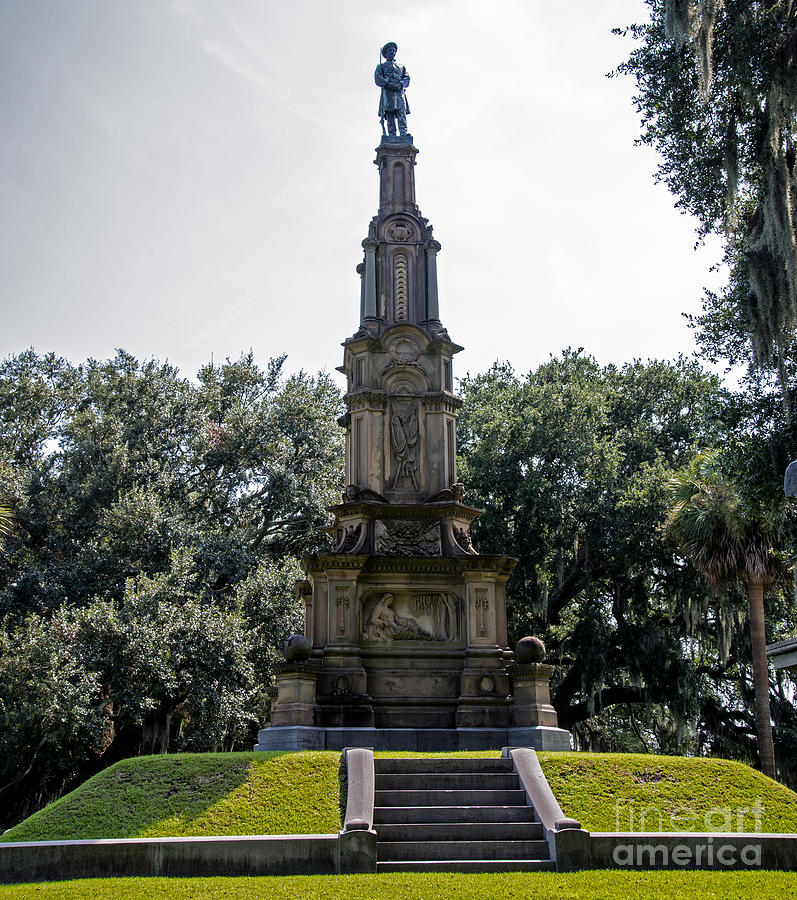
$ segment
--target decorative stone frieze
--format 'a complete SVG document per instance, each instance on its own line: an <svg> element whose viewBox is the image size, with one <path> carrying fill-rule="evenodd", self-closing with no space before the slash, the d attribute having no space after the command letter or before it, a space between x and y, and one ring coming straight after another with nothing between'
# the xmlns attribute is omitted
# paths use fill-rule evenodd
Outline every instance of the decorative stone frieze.
<svg viewBox="0 0 797 900"><path fill-rule="evenodd" d="M442 556L442 549L439 523L420 520L395 520L377 520L375 524L375 551L377 555L409 557Z"/></svg>

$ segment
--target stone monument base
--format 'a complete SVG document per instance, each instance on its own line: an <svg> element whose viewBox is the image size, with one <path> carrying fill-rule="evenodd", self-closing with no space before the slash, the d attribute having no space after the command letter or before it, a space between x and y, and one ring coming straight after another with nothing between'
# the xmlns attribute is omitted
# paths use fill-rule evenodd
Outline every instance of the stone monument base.
<svg viewBox="0 0 797 900"><path fill-rule="evenodd" d="M417 729L396 729L325 727L286 725L263 728L259 732L254 751L342 750L349 747L365 747L377 750L393 750L427 752L483 750L499 750L505 747L527 747L543 751L571 751L570 733L557 727L541 726L498 728Z"/></svg>

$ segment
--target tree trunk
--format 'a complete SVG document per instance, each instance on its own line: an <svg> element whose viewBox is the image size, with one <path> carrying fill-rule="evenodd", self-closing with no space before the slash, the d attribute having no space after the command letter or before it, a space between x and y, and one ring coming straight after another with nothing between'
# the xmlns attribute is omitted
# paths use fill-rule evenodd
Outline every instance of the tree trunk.
<svg viewBox="0 0 797 900"><path fill-rule="evenodd" d="M749 578L748 583L748 595L754 686L756 726L761 767L764 774L774 779L776 776L770 714L768 664L766 654L766 644L762 582Z"/></svg>

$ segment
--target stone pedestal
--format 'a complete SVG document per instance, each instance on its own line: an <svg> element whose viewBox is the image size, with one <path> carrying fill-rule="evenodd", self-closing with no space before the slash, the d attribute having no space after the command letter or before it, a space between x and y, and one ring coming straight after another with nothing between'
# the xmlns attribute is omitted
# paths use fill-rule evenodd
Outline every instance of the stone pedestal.
<svg viewBox="0 0 797 900"><path fill-rule="evenodd" d="M316 681L322 670L320 666L304 662L283 664L277 668L278 687L269 691L272 695L271 724L275 726L291 725L310 726L317 724ZM272 693L276 693L275 699Z"/></svg>
<svg viewBox="0 0 797 900"><path fill-rule="evenodd" d="M307 607L306 634L312 634L313 659L320 667L317 692L317 724L326 727L397 729L507 728L510 722L509 679L507 667L512 657L505 648L504 587L514 562L503 557L483 557L472 554L444 558L438 542L439 556L369 555L344 557L351 564L344 579L340 554L322 554L305 560L312 591ZM359 524L368 545L378 522L391 534L391 516L407 516L408 509L387 509L385 504L373 502L371 510L361 510ZM414 520L424 532L441 531L441 518L448 510L430 507L419 512ZM476 512L465 507L461 515Z"/></svg>
<svg viewBox="0 0 797 900"><path fill-rule="evenodd" d="M556 711L550 702L550 680L554 672L554 667L543 663L531 663L524 665L513 665L510 670L513 687L512 722L513 727L545 726L558 727L558 719Z"/></svg>

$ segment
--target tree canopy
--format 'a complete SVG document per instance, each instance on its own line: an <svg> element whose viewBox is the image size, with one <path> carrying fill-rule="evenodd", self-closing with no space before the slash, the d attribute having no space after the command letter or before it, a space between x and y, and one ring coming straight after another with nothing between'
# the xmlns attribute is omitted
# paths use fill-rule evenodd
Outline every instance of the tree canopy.
<svg viewBox="0 0 797 900"><path fill-rule="evenodd" d="M553 694L561 725L574 728L582 746L598 749L708 750L749 758L753 755L754 722L748 711L752 688L744 596L734 590L714 594L664 539L669 481L703 448L728 443L724 415L729 395L695 363L683 360L602 367L580 352L570 351L522 377L505 365L464 380L461 425L462 479L476 494L472 501L487 510L472 528L479 549L512 554L520 560L508 585L508 613L512 641L530 633L544 638L550 661L559 667ZM788 627L788 605L772 612ZM784 698L783 717L794 711Z"/></svg>
<svg viewBox="0 0 797 900"><path fill-rule="evenodd" d="M181 377L173 367L153 361L140 362L121 350L112 360L75 366L60 358L28 351L0 363L0 486L13 520L0 545L0 614L3 626L0 671L0 805L12 814L49 797L75 778L126 754L182 748L219 749L250 742L255 728L268 715L264 692L284 638L301 626L292 584L300 573L296 555L323 547L326 510L341 486L340 394L327 376L283 375L281 358L260 369L251 356L201 369L195 381Z"/></svg>
<svg viewBox="0 0 797 900"><path fill-rule="evenodd" d="M747 510L747 523L783 522L779 552L795 560L794 511L783 505L783 474L797 447L797 425L794 414L797 334L797 4L792 0L705 0L646 0L648 21L615 31L637 42L629 58L613 74L631 74L636 80L635 104L641 116L641 142L655 148L661 157L657 175L676 197L676 206L696 217L699 239L713 233L722 237L728 281L720 291L705 291L702 314L690 318L701 356L713 364L724 363L739 384L723 406L724 436L718 461L730 490L722 503L703 504L704 525L711 505L717 518ZM740 682L740 695L718 694L713 711L703 704L712 721L717 748L739 740L751 691ZM770 641L786 637L793 628L793 598L776 589L767 599L767 620L757 622L754 629L764 641L765 623ZM773 710L782 749L781 764L793 757L794 721L787 675L777 676ZM729 656L730 668L750 653L743 640ZM715 576L724 567L709 545L703 545ZM699 565L707 559L687 541L683 549ZM758 697L767 691L764 666L758 665ZM773 557L758 552L757 557L769 565ZM724 548L739 555L740 543ZM762 534L757 525L747 535ZM722 710L732 710L732 722Z"/></svg>
<svg viewBox="0 0 797 900"><path fill-rule="evenodd" d="M681 0L646 0L650 15L648 22L617 31L632 35L639 44L616 72L633 74L638 87L634 101L641 116L641 142L657 149L661 156L658 174L677 198L676 205L696 216L700 234L717 233L725 238L730 277L729 286L719 296L708 294L705 315L695 324L716 338L718 325L736 332L747 355L758 365L773 365L781 375L797 317L797 178L795 132L797 117L797 4L790 0L712 0L698 3Z"/></svg>

